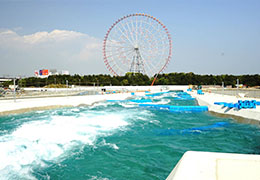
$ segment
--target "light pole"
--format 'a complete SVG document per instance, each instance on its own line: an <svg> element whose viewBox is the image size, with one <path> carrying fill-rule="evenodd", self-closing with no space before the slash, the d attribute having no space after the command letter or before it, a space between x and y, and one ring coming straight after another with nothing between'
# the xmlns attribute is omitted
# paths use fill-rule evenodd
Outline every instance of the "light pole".
<svg viewBox="0 0 260 180"><path fill-rule="evenodd" d="M14 94L14 102L16 102L16 90L15 85L16 87L15 81L15 77L13 80L14 92L13 90Z"/></svg>
<svg viewBox="0 0 260 180"><path fill-rule="evenodd" d="M239 83L239 79L237 79L237 96L238 94Z"/></svg>
<svg viewBox="0 0 260 180"><path fill-rule="evenodd" d="M57 89L56 84L56 78L54 78L55 86L55 92L57 92L57 90L56 87Z"/></svg>
<svg viewBox="0 0 260 180"><path fill-rule="evenodd" d="M66 80L67 93L67 97L68 95L68 80Z"/></svg>
<svg viewBox="0 0 260 180"><path fill-rule="evenodd" d="M222 80L222 94L224 94L224 82Z"/></svg>

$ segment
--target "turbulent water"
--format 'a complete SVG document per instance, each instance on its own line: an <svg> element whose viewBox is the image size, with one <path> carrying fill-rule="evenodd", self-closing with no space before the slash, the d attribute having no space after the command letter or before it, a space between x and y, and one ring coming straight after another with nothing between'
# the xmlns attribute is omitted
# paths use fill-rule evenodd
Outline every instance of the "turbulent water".
<svg viewBox="0 0 260 180"><path fill-rule="evenodd" d="M164 109L141 108L134 102L104 102L87 107L66 108L46 111L39 111L23 114L0 117L0 179L107 179L165 179L181 157L187 150L255 154L260 154L260 130L258 126L237 123L231 118L227 119L213 116L206 112L194 113L190 112L174 113ZM174 100L175 92L155 97L149 97L157 104L184 105L196 105L196 100Z"/></svg>

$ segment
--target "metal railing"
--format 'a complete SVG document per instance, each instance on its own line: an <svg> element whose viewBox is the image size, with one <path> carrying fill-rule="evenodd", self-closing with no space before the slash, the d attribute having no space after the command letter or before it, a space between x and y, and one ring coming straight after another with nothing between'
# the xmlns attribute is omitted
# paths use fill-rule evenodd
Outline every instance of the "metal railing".
<svg viewBox="0 0 260 180"><path fill-rule="evenodd" d="M92 95L96 95L100 93L100 90L98 89L92 89L74 88L70 88L58 89L60 88L54 89L56 88L50 89L44 89L44 88L40 90L22 90L24 89L16 90L15 93L15 98L14 95L14 91L9 89L7 90L0 89L0 100L17 99L33 98L50 97L54 97L73 96L77 96Z"/></svg>
<svg viewBox="0 0 260 180"><path fill-rule="evenodd" d="M221 88L217 89L209 89L206 91L211 91L213 93L226 95L230 95L240 97L256 98L260 98L260 89L230 89Z"/></svg>

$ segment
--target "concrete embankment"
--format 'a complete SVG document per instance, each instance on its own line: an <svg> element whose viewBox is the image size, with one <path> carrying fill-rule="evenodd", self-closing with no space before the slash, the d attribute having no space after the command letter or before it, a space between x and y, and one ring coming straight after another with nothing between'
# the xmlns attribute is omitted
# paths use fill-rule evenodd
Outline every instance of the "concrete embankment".
<svg viewBox="0 0 260 180"><path fill-rule="evenodd" d="M98 102L109 100L123 100L132 96L131 93L120 93L120 94L98 95L77 96L57 97L40 98L20 99L16 99L16 101L12 100L1 100L0 105L1 103L0 110L0 115L5 115L17 113L21 113L30 111L39 110L44 110L48 109L66 107L70 107L82 105L91 105Z"/></svg>
<svg viewBox="0 0 260 180"><path fill-rule="evenodd" d="M208 106L209 111L216 113L219 113L225 115L230 115L238 117L241 117L237 119L247 123L260 124L260 106L256 106L256 108L248 109L241 109L225 107L221 105L215 105L214 102L218 102L237 103L239 99L240 100L244 101L245 100L253 100L260 101L260 99L246 98L242 98L234 96L223 95L212 93L204 93L204 95L198 95L198 94L194 92L190 92L191 95L196 98L197 101L199 105Z"/></svg>
<svg viewBox="0 0 260 180"><path fill-rule="evenodd" d="M133 92L137 95L145 96L145 91L149 91L153 93L170 90L184 90L189 87L185 85L179 85L181 86L175 85L177 86L116 86L94 87L88 87L84 88L84 87L77 88L81 91L87 90L90 91L94 91L99 92L100 95L78 95L74 96L70 95L67 91L72 91L69 93L73 93L77 89L58 89L34 88L28 90L35 92L41 92L41 94L45 94L47 91L49 97L45 97L41 95L37 96L25 97L18 97L20 98L15 100L13 99L4 99L0 100L0 115L5 115L17 113L20 113L37 110L43 110L56 108L77 106L82 105L91 105L98 102L102 101L111 100L123 100L132 97L131 92ZM58 95L54 93L49 93L53 91L55 92L58 91L65 92L65 95L57 97L50 97L50 96L54 95ZM104 89L108 92L116 91L121 93L111 94L107 94L101 91Z"/></svg>
<svg viewBox="0 0 260 180"><path fill-rule="evenodd" d="M254 180L260 180L260 170L259 172L260 164L260 155L248 155L244 154L224 153L203 152L187 151L184 155L167 178L166 180L226 180L243 180L247 179Z"/></svg>

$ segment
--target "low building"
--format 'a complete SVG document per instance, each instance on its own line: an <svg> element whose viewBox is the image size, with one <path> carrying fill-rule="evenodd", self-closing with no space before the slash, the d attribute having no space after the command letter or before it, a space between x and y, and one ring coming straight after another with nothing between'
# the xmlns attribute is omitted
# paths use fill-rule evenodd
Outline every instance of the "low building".
<svg viewBox="0 0 260 180"><path fill-rule="evenodd" d="M55 69L49 69L51 70L46 69L42 69L40 70L35 70L34 74L35 74L36 77L42 78L46 78L51 75L69 75L69 71L67 70L62 70L59 72Z"/></svg>

